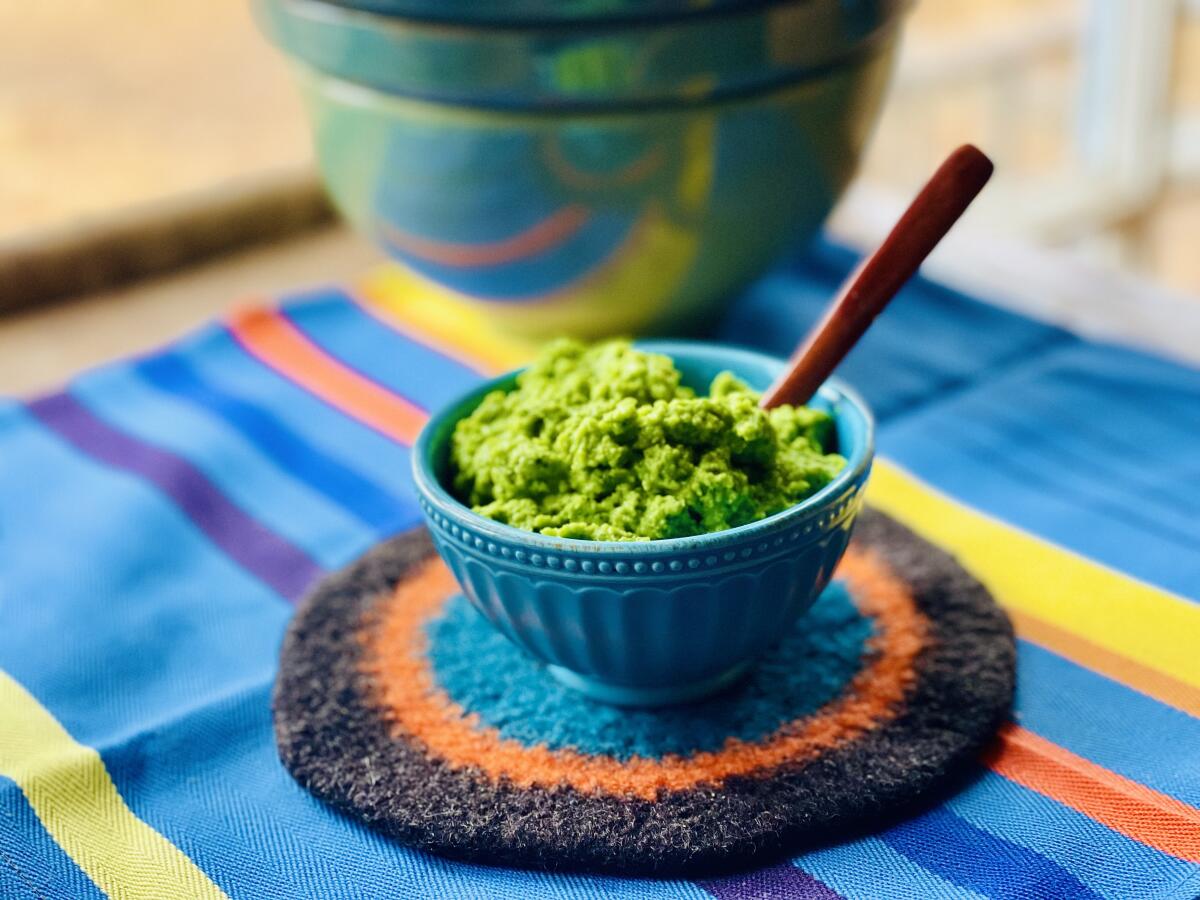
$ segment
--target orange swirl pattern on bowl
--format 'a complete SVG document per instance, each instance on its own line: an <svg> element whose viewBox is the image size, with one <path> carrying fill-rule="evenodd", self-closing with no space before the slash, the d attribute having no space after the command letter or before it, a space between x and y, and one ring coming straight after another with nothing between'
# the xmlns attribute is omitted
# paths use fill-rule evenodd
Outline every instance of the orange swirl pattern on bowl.
<svg viewBox="0 0 1200 900"><path fill-rule="evenodd" d="M374 698L395 734L417 740L431 756L457 769L473 769L494 782L507 782L523 789L569 786L584 793L635 797L653 802L663 792L682 791L805 761L855 739L899 714L907 690L915 679L914 662L930 636L928 622L916 605L911 590L874 551L851 545L838 569L861 613L873 619L877 630L868 643L863 667L840 696L816 712L785 724L763 740L753 742L731 737L720 750L656 759L637 757L626 760L537 745L533 747L505 737L454 702L437 684L426 655L428 640L423 626L459 588L441 559L431 558L400 582L393 595L375 606L359 635L364 645L363 668L374 688Z"/></svg>

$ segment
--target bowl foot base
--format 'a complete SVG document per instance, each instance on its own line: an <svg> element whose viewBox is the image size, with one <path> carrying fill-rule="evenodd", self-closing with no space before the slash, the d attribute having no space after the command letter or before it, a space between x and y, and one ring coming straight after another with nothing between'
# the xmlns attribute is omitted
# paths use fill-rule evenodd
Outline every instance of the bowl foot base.
<svg viewBox="0 0 1200 900"><path fill-rule="evenodd" d="M547 671L560 683L597 701L623 707L654 707L695 702L726 689L747 673L753 661L744 661L715 676L691 683L658 687L639 687L612 683L584 676L560 666L546 665Z"/></svg>

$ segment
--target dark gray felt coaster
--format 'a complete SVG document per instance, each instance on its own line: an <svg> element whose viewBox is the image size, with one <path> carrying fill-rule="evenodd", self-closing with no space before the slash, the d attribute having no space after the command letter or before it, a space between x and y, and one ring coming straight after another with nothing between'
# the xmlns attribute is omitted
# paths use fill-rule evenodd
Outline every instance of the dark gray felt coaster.
<svg viewBox="0 0 1200 900"><path fill-rule="evenodd" d="M423 529L395 537L319 585L298 610L285 638L274 698L276 736L281 759L300 785L345 813L406 844L450 857L508 865L640 875L704 875L742 868L885 825L952 790L1008 713L1014 688L1015 648L1011 626L983 586L946 554L879 512L865 509L855 530L855 551L868 554L905 585L925 630L901 700L864 728L851 728L834 743L737 774L683 786L665 775L662 789L647 797L645 767L718 754L736 768L788 734L801 733L864 687L860 675L879 655L862 636L888 624L861 616L845 589L832 588L742 683L718 698L688 707L649 711L614 710L573 695L497 635L461 597L447 598L424 626L432 691L414 701L454 712L442 731L475 728L507 746L530 749L508 771L488 755L472 766L441 757L421 735L403 729L364 662L365 646L396 598L394 588L434 552ZM546 751L605 764L605 787L584 789L568 778L545 780ZM643 781L624 790L622 773L638 765Z"/></svg>

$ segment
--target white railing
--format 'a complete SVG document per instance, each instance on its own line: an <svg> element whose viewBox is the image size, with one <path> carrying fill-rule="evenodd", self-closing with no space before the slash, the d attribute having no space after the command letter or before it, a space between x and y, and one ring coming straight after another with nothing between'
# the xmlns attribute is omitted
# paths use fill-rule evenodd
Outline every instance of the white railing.
<svg viewBox="0 0 1200 900"><path fill-rule="evenodd" d="M1200 114L1171 110L1171 82L1176 28L1186 15L1200 17L1200 0L1088 0L1077 9L1038 14L955 41L910 43L902 54L895 89L898 102L919 102L920 95L945 86L971 82L986 84L994 98L987 111L986 133L979 137L1003 160L1012 135L1027 127L1040 101L1026 82L1029 70L1038 60L1068 56L1076 61L1079 80L1075 127L1066 127L1068 163L1046 175L1001 178L983 199L984 217L1004 231L1058 244L1100 238L1110 246L1121 243L1157 201L1165 184L1200 181Z"/></svg>

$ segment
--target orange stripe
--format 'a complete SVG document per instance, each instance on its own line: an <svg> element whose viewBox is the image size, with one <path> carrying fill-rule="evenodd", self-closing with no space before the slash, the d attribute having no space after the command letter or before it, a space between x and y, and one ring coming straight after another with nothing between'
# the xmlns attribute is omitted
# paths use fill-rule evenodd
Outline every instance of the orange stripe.
<svg viewBox="0 0 1200 900"><path fill-rule="evenodd" d="M403 231L388 223L382 226L385 238L396 248L420 259L451 267L464 268L500 265L535 256L565 241L580 230L589 218L589 210L576 204L564 207L524 231L505 239L489 243L467 244L436 241Z"/></svg>
<svg viewBox="0 0 1200 900"><path fill-rule="evenodd" d="M1134 840L1173 856L1192 862L1200 862L1200 810L1165 794L1130 780L1069 751L1015 724L1009 724L1002 729L995 744L984 758L985 764L1003 777L1061 803Z"/></svg>
<svg viewBox="0 0 1200 900"><path fill-rule="evenodd" d="M1007 610L1019 636L1043 647L1081 666L1113 679L1156 700L1200 719L1200 689L1171 677L1163 672L1150 668L1018 609L1011 608Z"/></svg>
<svg viewBox="0 0 1200 900"><path fill-rule="evenodd" d="M283 375L347 414L358 419L386 436L401 443L412 445L428 415L417 406L371 381L340 363L310 341L297 329L276 312L268 309L251 309L234 315L229 324L231 332L246 350Z"/></svg>

